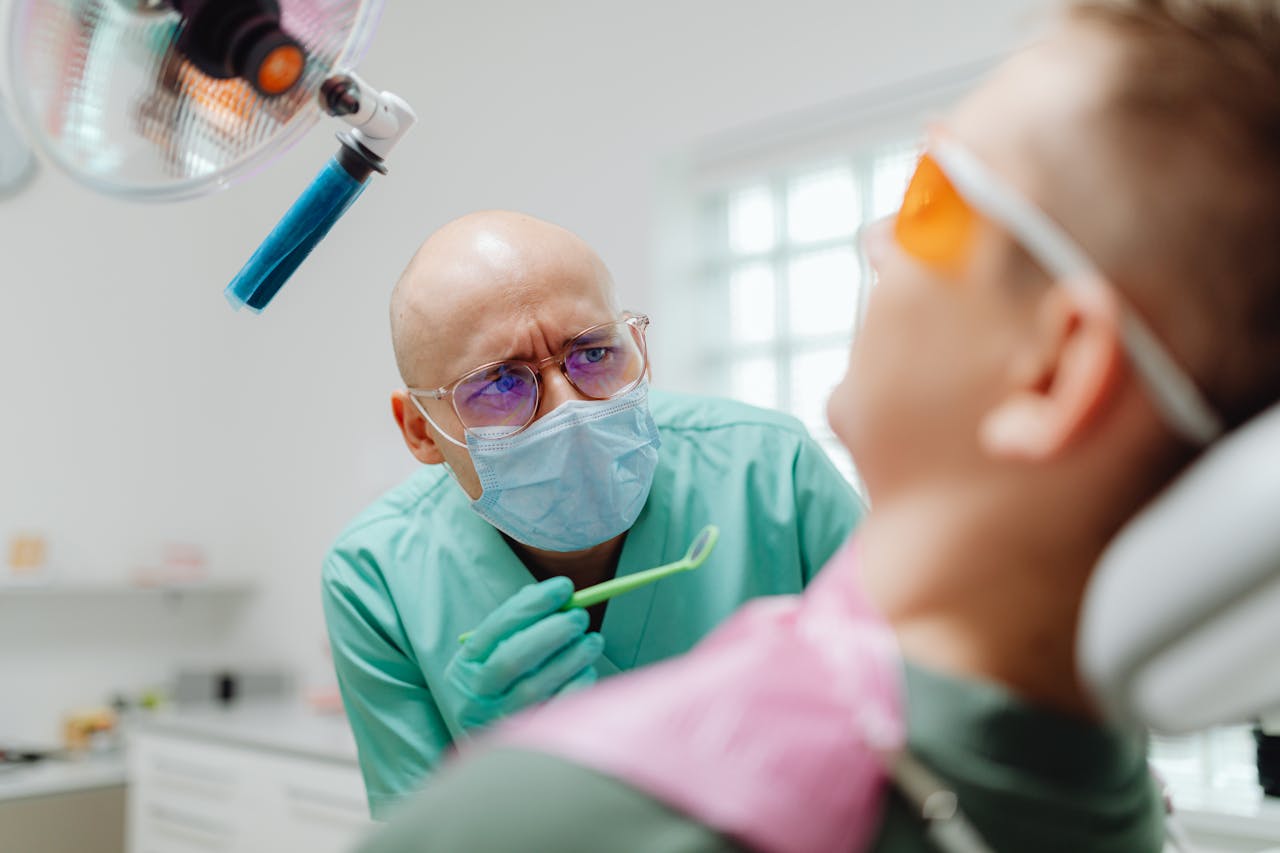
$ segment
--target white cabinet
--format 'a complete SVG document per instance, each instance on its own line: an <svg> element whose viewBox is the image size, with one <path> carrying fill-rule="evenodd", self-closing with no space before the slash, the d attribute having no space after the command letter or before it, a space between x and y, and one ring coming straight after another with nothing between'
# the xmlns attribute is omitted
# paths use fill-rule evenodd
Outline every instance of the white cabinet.
<svg viewBox="0 0 1280 853"><path fill-rule="evenodd" d="M275 853L294 850L315 853L347 853L371 827L360 773L354 764L247 748L239 745L200 741L182 736L147 732L134 736L129 751L128 853Z"/></svg>

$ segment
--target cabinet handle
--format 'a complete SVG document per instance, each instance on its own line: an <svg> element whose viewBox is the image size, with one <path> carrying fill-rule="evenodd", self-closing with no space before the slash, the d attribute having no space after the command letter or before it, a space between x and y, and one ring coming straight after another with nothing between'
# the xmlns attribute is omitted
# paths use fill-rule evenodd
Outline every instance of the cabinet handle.
<svg viewBox="0 0 1280 853"><path fill-rule="evenodd" d="M188 849L193 846L212 851L224 851L228 850L229 841L213 840L189 833L180 829L164 827L158 827L153 833L158 839L176 839L182 841L184 848ZM145 853L174 853L174 849L170 843L164 843L161 847L149 846Z"/></svg>
<svg viewBox="0 0 1280 853"><path fill-rule="evenodd" d="M205 783L226 786L233 786L237 780L235 772L227 770L169 758L157 757L152 760L152 766L155 771L168 775L185 777L197 781Z"/></svg>
<svg viewBox="0 0 1280 853"><path fill-rule="evenodd" d="M152 804L148 810L149 815L160 823L203 835L225 838L229 837L234 833L234 828L226 822L191 814L187 812L158 804Z"/></svg>
<svg viewBox="0 0 1280 853"><path fill-rule="evenodd" d="M367 807L364 802L346 796L303 788L289 785L285 788L287 796L291 800L300 805L309 805L356 814L363 818L367 816Z"/></svg>

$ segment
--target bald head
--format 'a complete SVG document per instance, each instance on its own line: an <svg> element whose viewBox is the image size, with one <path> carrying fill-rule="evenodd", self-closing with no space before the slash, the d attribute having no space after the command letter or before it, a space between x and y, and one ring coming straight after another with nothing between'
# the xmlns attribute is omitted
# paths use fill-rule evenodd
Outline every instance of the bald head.
<svg viewBox="0 0 1280 853"><path fill-rule="evenodd" d="M602 260L583 240L565 229L527 215L504 211L487 211L466 215L443 226L423 243L396 284L391 301L391 331L397 365L407 386L436 388L479 364L510 358L541 359L554 352L558 345L586 327L615 318L617 312L612 279Z"/></svg>

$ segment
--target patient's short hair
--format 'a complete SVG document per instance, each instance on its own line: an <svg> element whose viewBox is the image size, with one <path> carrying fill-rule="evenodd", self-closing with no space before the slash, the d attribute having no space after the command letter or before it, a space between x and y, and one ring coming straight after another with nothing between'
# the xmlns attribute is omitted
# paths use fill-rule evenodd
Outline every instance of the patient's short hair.
<svg viewBox="0 0 1280 853"><path fill-rule="evenodd" d="M1117 244L1129 247L1101 261L1189 367L1229 425L1239 424L1280 397L1280 0L1075 0L1066 7L1069 22L1102 31L1119 48L1098 115L1102 149L1113 153L1141 212Z"/></svg>

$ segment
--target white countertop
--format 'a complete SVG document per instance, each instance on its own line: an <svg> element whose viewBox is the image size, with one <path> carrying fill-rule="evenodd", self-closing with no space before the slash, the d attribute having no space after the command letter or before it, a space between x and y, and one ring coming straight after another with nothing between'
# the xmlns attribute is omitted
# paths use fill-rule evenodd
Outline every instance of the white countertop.
<svg viewBox="0 0 1280 853"><path fill-rule="evenodd" d="M1273 845L1280 844L1280 801L1263 796L1261 789L1255 786L1251 789L1222 790L1206 789L1194 791L1173 791L1175 811L1185 827L1193 833L1230 837Z"/></svg>
<svg viewBox="0 0 1280 853"><path fill-rule="evenodd" d="M355 766L357 759L356 746L345 717L338 715L321 715L300 704L272 702L249 702L227 709L212 707L164 711L129 720L128 731L226 744L259 752L272 752L288 756ZM125 754L118 752L74 760L48 759L33 763L0 767L0 802L81 791L127 784Z"/></svg>
<svg viewBox="0 0 1280 853"><path fill-rule="evenodd" d="M355 764L357 760L356 746L346 719L343 715L321 715L300 704L271 702L248 702L228 708L212 707L193 709L186 708L160 712L137 719L132 726L135 731L190 738L201 741L212 741L251 749L344 764Z"/></svg>
<svg viewBox="0 0 1280 853"><path fill-rule="evenodd" d="M125 760L121 754L94 756L78 760L45 760L29 764L9 766L0 769L0 801L7 801L63 794L108 787L123 786L126 782Z"/></svg>

